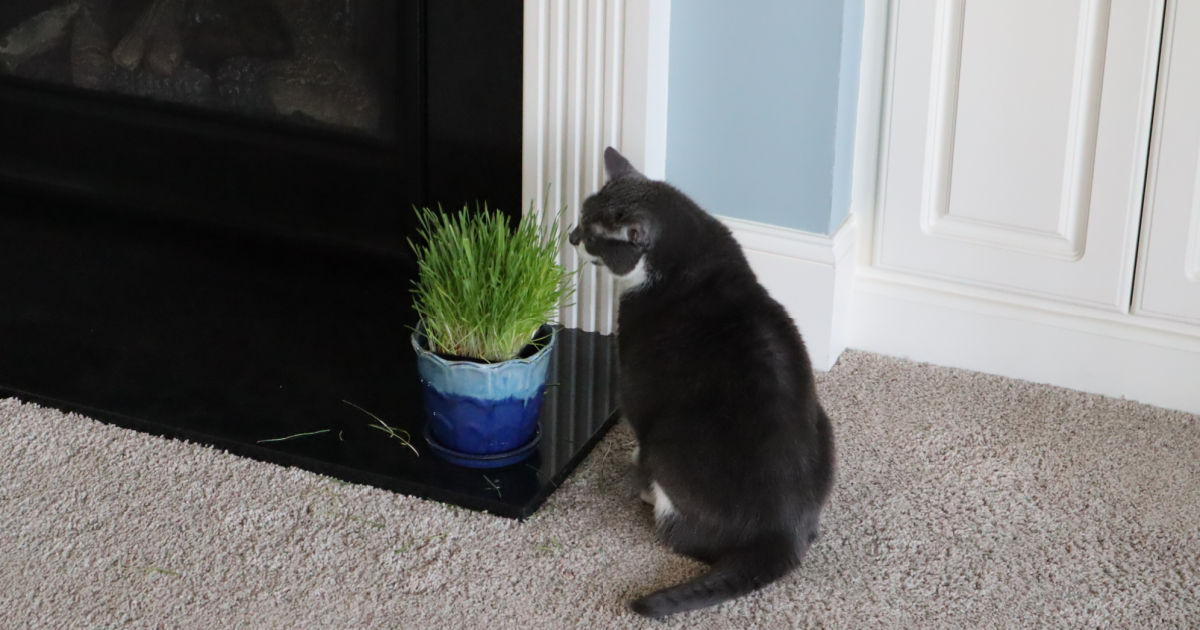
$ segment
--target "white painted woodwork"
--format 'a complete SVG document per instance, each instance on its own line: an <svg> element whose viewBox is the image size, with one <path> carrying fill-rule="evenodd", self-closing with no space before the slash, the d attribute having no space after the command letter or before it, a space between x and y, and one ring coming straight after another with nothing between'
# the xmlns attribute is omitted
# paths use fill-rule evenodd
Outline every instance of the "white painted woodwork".
<svg viewBox="0 0 1200 630"><path fill-rule="evenodd" d="M1143 215L1133 310L1138 314L1200 324L1200 2L1172 2L1165 21L1146 200ZM1193 386L1200 391L1199 373Z"/></svg>
<svg viewBox="0 0 1200 630"><path fill-rule="evenodd" d="M888 7L886 2L872 1L864 4L862 43L859 71L858 100L855 123L855 140L852 177L850 216L857 217L856 231L858 235L855 245L857 263L869 265L872 259L873 223L878 196L881 124L884 101L883 94L888 54Z"/></svg>
<svg viewBox="0 0 1200 630"><path fill-rule="evenodd" d="M665 169L666 83L669 25L669 0L527 0L524 5L524 45L523 198L544 218L560 217L562 261L570 270L578 267L577 255L565 240L571 227L577 224L582 200L603 185L603 148L614 145L649 176L661 177ZM558 320L565 326L611 334L615 324L615 291L611 277L588 264L578 275L575 302L561 311Z"/></svg>
<svg viewBox="0 0 1200 630"><path fill-rule="evenodd" d="M927 362L1060 386L1200 414L1200 337L1196 327L1071 304L1054 299L1025 296L874 268L860 268L854 280L850 330L850 347Z"/></svg>
<svg viewBox="0 0 1200 630"><path fill-rule="evenodd" d="M874 203L856 204L862 237L849 316L849 347L1105 394L1200 414L1200 78L1200 2L1131 0L977 1L947 0L891 0L889 6ZM859 132L869 129L871 103L860 103ZM870 181L870 170L856 168L856 180Z"/></svg>
<svg viewBox="0 0 1200 630"><path fill-rule="evenodd" d="M970 2L963 0L923 0L891 3L880 178L873 263L883 268L1119 311L1128 310L1143 188L1163 5L1163 0L1017 0Z"/></svg>

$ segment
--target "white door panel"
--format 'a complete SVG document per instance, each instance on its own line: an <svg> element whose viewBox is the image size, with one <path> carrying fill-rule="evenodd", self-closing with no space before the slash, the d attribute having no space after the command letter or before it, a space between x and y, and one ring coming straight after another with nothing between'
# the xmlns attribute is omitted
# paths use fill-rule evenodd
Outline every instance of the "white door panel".
<svg viewBox="0 0 1200 630"><path fill-rule="evenodd" d="M947 64L959 63L957 85L946 86L947 110L936 133L954 140L947 165L953 176L945 178L950 192L934 220L977 222L1059 237L1078 221L1069 218L1087 198L1087 180L1094 151L1096 113L1099 103L1106 22L1096 3L1032 0L975 3L966 12L963 1L950 4L961 16L958 50L947 50L940 61Z"/></svg>
<svg viewBox="0 0 1200 630"><path fill-rule="evenodd" d="M1171 2L1164 29L1164 46L1160 70L1148 186L1139 251L1134 306L1136 313L1200 324L1200 2Z"/></svg>
<svg viewBox="0 0 1200 630"><path fill-rule="evenodd" d="M1163 4L1162 0L893 0L890 45L890 70L875 262L883 267L1117 310L1128 308L1143 186Z"/></svg>

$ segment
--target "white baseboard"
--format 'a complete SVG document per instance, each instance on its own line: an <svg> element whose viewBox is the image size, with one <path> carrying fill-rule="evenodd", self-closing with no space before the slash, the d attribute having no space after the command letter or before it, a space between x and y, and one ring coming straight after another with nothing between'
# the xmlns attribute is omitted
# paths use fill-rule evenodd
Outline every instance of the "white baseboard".
<svg viewBox="0 0 1200 630"><path fill-rule="evenodd" d="M782 304L800 329L815 369L827 371L846 348L848 322L856 245L855 221L852 215L832 237L729 217L719 217L731 230L741 245L759 280L773 297Z"/></svg>
<svg viewBox="0 0 1200 630"><path fill-rule="evenodd" d="M1126 314L1102 312L1040 299L1004 294L863 266L856 274L848 342L850 347L952 367L957 367L1085 391L1200 414L1200 329Z"/></svg>
<svg viewBox="0 0 1200 630"><path fill-rule="evenodd" d="M1200 414L1200 327L1133 315L1101 311L1055 301L971 287L883 269L856 261L857 229L853 215L833 237L720 216L742 246L760 282L783 305L801 330L816 370L828 370L847 347L1085 391Z"/></svg>

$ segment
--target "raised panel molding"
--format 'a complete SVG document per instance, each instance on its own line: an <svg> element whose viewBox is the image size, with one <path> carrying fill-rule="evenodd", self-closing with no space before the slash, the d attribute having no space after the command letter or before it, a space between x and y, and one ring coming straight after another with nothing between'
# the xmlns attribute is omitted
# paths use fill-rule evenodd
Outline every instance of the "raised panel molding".
<svg viewBox="0 0 1200 630"><path fill-rule="evenodd" d="M1198 166L1193 186L1193 197L1190 206L1190 226L1188 240L1185 252L1185 275L1188 281L1195 283L1200 283L1200 160ZM1200 318L1200 312L1196 315Z"/></svg>
<svg viewBox="0 0 1200 630"><path fill-rule="evenodd" d="M947 76L946 55L933 50L956 48L956 12L982 5L1008 7L1008 3L890 1L875 201L858 207L861 257L853 282L848 347L1130 399L1200 414L1200 236L1200 91L1200 2L1092 1L1080 23L1094 26L1107 13L1103 45L1099 30L1089 48L1105 50L1093 72L1102 74L1098 117L1092 198L1084 239L1087 246L1078 261L1016 253L1012 249L953 236L935 238L924 230L928 173L930 104L944 103L932 83ZM1152 296L1165 299L1176 315L1150 317L1140 300ZM1146 280L1146 261L1161 265L1167 284L1157 291ZM1102 290L1072 291L1074 284L1100 278L1109 283ZM1134 313L1128 312L1136 251L1138 284L1132 295ZM993 267L1021 267L1015 274L994 274ZM998 27L1020 41L1019 27ZM1079 128L1081 116L1074 112L1070 119ZM1082 87L1071 87L1078 102ZM1158 64L1162 32L1162 70Z"/></svg>
<svg viewBox="0 0 1200 630"><path fill-rule="evenodd" d="M1056 2L968 3L964 0L890 1L876 207L870 263L881 268L1015 294L1042 297L1117 312L1128 312L1137 246L1164 0L1084 0Z"/></svg>
<svg viewBox="0 0 1200 630"><path fill-rule="evenodd" d="M1200 4L1188 2L1169 3L1164 21L1162 51L1159 68L1154 130L1150 146L1150 165L1148 169L1133 299L1133 312L1145 317L1200 325L1200 119L1196 116L1200 108Z"/></svg>
<svg viewBox="0 0 1200 630"><path fill-rule="evenodd" d="M935 74L930 112L926 183L921 215L923 230L930 235L984 244L1020 252L1074 261L1083 256L1088 221L1101 89L1111 0L1089 0L1080 12L1075 60L1074 82L1070 107L1067 161L1057 230L1048 231L955 215L951 211L951 188L965 21L965 0L942 0L938 6L938 38L934 48Z"/></svg>

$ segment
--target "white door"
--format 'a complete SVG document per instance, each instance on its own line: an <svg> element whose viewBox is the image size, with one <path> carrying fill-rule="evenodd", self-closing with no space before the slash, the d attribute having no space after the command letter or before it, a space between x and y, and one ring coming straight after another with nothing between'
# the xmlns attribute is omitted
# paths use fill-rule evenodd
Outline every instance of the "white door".
<svg viewBox="0 0 1200 630"><path fill-rule="evenodd" d="M1170 4L1164 27L1164 37L1147 192L1139 251L1134 306L1136 313L1200 324L1200 158L1200 2L1178 1Z"/></svg>
<svg viewBox="0 0 1200 630"><path fill-rule="evenodd" d="M1129 306L1150 129L1163 0L893 0L889 64L875 263L880 267L1124 312Z"/></svg>

